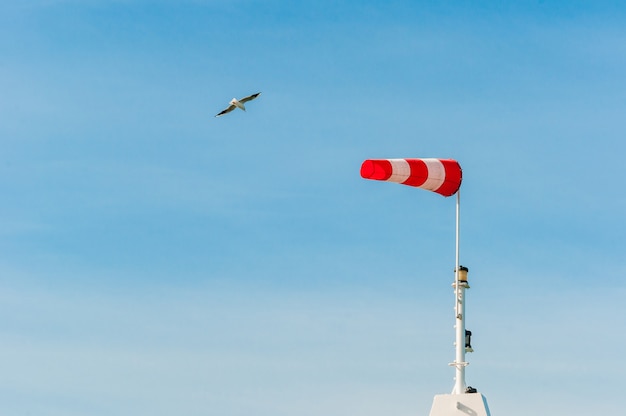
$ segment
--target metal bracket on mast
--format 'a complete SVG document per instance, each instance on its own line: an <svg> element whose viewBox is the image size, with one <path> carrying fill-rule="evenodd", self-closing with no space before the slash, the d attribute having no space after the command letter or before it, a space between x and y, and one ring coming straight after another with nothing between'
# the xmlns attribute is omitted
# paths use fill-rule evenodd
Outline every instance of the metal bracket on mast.
<svg viewBox="0 0 626 416"><path fill-rule="evenodd" d="M448 365L451 366L458 368L462 368L467 366L471 363L467 362L462 362L456 363L458 362L453 362L448 364Z"/></svg>

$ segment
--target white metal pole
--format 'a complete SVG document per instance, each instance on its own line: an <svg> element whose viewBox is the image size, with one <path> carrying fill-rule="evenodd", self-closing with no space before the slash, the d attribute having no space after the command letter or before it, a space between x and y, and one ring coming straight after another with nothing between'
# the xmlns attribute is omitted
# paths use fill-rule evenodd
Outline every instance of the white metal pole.
<svg viewBox="0 0 626 416"><path fill-rule="evenodd" d="M455 385L453 393L458 394L464 393L466 388L465 377L465 367L467 364L465 361L465 310L464 299L465 285L461 285L459 277L460 273L459 241L460 239L460 189L457 193L456 212L456 249L455 282L454 286L455 290L455 318L456 340L455 344L456 350L454 366L455 366Z"/></svg>

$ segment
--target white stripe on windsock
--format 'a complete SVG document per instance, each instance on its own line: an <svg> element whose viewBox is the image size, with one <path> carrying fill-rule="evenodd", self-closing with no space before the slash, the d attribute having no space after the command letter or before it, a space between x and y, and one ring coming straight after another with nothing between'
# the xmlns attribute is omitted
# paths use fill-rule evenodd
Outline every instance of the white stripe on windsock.
<svg viewBox="0 0 626 416"><path fill-rule="evenodd" d="M406 181L411 175L411 171L409 163L404 159L387 159L391 163L392 169L392 175L386 180L391 182L402 183Z"/></svg>
<svg viewBox="0 0 626 416"><path fill-rule="evenodd" d="M425 158L421 160L427 165L428 171L428 177L426 181L419 187L421 188L433 191L436 191L444 182L446 176L445 169L442 163L439 159L433 158Z"/></svg>

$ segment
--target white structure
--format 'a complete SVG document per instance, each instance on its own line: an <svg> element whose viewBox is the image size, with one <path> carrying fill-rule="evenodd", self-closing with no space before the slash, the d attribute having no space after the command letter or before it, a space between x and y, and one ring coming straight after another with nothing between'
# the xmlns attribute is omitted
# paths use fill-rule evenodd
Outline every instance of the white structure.
<svg viewBox="0 0 626 416"><path fill-rule="evenodd" d="M486 399L481 393L466 393L462 394L449 394L435 395L430 414L430 416L490 416L490 414Z"/></svg>
<svg viewBox="0 0 626 416"><path fill-rule="evenodd" d="M465 325L465 290L469 288L467 277L468 268L459 265L459 239L460 217L460 192L457 192L456 217L456 256L455 279L453 286L455 293L455 361L449 364L455 368L455 384L451 394L436 395L431 409L430 416L490 416L486 398L474 389L467 386L465 380L465 367L469 364L465 359L466 352L472 352L471 341L471 332L467 331Z"/></svg>

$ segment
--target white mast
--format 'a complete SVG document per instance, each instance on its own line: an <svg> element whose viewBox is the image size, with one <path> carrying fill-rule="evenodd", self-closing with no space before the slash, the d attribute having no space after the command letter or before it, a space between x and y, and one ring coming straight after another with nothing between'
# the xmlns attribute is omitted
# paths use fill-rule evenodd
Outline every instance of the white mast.
<svg viewBox="0 0 626 416"><path fill-rule="evenodd" d="M464 393L467 386L465 380L465 368L468 364L465 360L465 311L464 292L467 287L466 270L463 277L461 277L461 272L459 248L460 232L460 189L457 193L456 206L456 244L455 279L453 286L455 290L455 326L456 332L455 345L456 353L454 362L449 365L455 366L455 385L452 394L460 394Z"/></svg>
<svg viewBox="0 0 626 416"><path fill-rule="evenodd" d="M460 265L459 260L460 214L460 192L458 190L456 208L456 256L455 279L453 286L455 293L455 331L456 335L455 344L455 361L449 364L455 367L455 385L451 394L435 395L431 409L430 416L457 416L461 415L484 416L490 416L486 398L474 389L467 386L465 380L465 368L468 364L465 360L465 353L472 351L469 338L470 333L465 329L465 290L469 288L467 281L467 268Z"/></svg>

